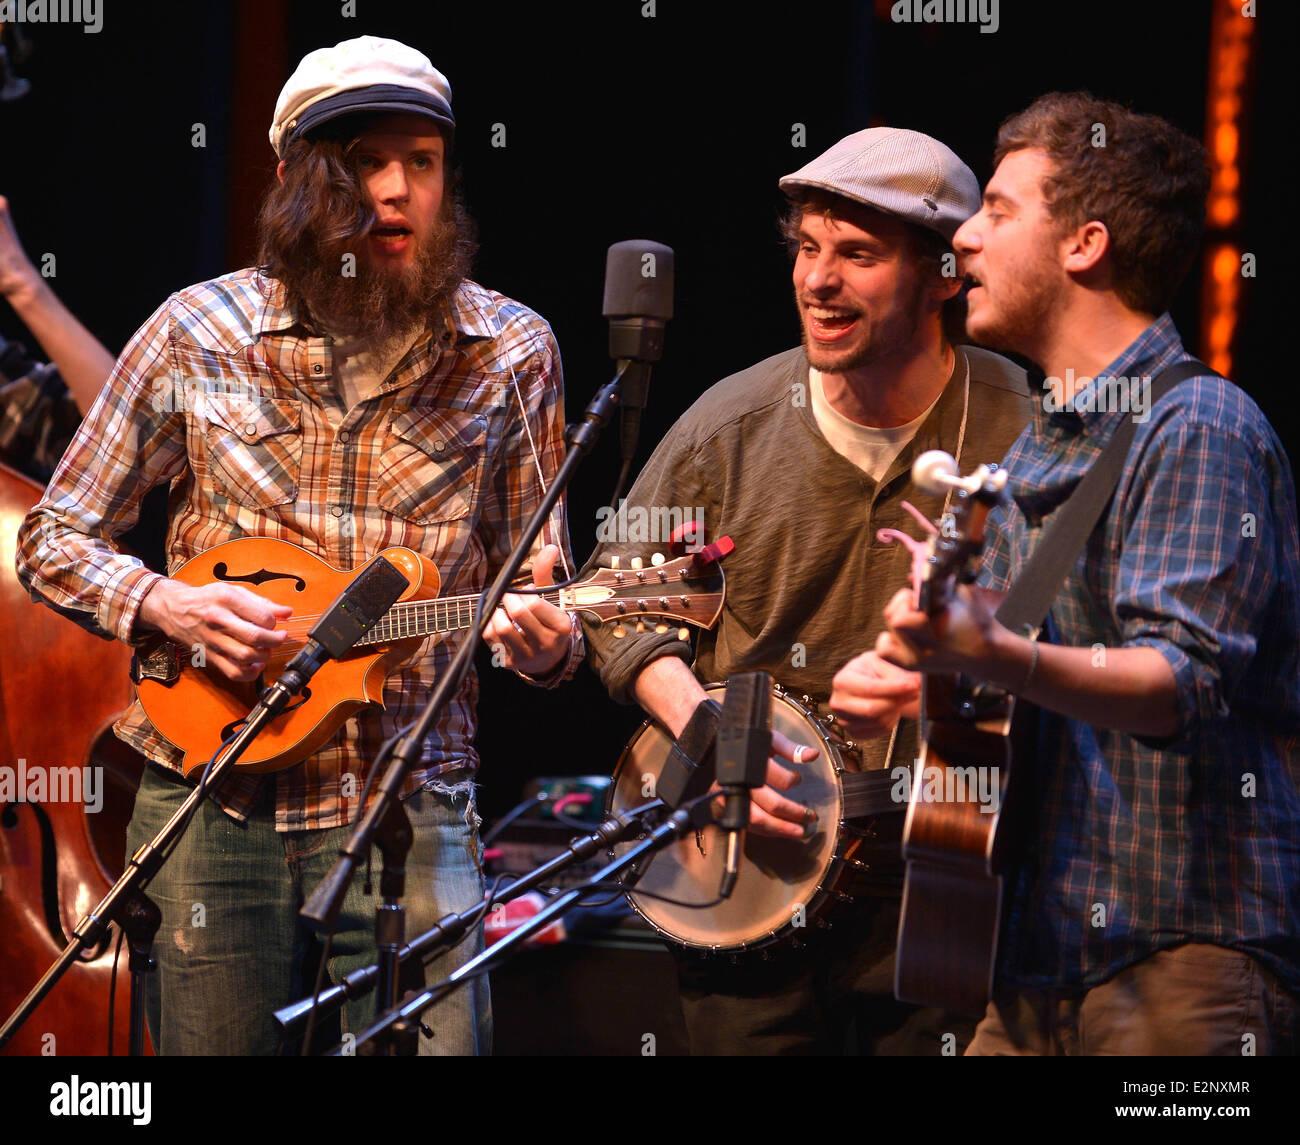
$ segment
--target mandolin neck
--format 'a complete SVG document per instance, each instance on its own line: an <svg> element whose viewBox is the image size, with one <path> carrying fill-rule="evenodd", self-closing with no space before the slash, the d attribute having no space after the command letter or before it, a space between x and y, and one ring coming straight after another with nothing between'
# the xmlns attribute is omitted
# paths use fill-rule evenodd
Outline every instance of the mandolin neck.
<svg viewBox="0 0 1300 1145"><path fill-rule="evenodd" d="M479 598L478 593L463 596L401 602L391 607L384 617L363 637L356 642L358 646L389 643L401 640L468 629L473 626L475 605ZM577 611L576 606L562 599L558 591L536 595L567 612Z"/></svg>

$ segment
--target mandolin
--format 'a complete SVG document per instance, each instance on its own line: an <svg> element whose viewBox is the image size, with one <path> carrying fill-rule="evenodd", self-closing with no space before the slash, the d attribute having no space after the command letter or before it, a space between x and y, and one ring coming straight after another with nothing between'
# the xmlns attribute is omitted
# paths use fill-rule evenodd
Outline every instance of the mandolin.
<svg viewBox="0 0 1300 1145"><path fill-rule="evenodd" d="M271 538L245 537L220 544L191 559L174 572L172 578L195 587L218 582L238 584L275 603L292 606L294 614L281 624L291 635L268 659L264 672L256 681L236 683L205 662L202 647L180 646L163 635L137 652L131 671L143 709L158 732L185 754L182 769L189 778L201 773L212 755L304 644L314 622L371 561L344 572L296 544ZM398 567L410 584L398 601L344 657L324 663L294 703L254 740L234 768L257 773L286 769L306 758L330 739L349 716L368 703L381 706L386 676L419 654L425 639L472 627L478 594L441 597L439 571L429 559L409 548L396 546L377 554ZM665 633L673 622L707 628L718 622L726 591L719 559L735 548L729 538L723 538L696 554L667 561L657 554L648 567L635 558L629 568L601 568L580 583L541 594L560 609L615 624L614 635L645 631L648 623Z"/></svg>

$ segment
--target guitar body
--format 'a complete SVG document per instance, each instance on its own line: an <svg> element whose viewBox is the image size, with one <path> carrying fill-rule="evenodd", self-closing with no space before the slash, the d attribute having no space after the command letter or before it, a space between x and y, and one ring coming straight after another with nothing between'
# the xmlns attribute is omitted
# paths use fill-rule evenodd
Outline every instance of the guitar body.
<svg viewBox="0 0 1300 1145"><path fill-rule="evenodd" d="M305 639L290 639L268 658L263 678L243 685L229 680L214 666L205 666L203 652L163 640L151 651L138 653L138 695L153 726L186 755L182 767L187 777L197 778L233 724L247 716L264 686L274 682ZM301 761L330 739L346 719L366 704L381 704L386 675L419 651L424 635L382 644L360 646L339 659L325 662L290 708L256 737L238 763L237 770L260 772L279 770ZM251 537L225 542L191 559L173 574L174 579L196 586L219 582L238 584L273 602L293 607L293 615L285 624L308 630L370 561L350 571L341 570L295 544L275 539ZM396 566L411 583L399 601L437 598L441 577L432 562L410 548L392 547L378 554Z"/></svg>
<svg viewBox="0 0 1300 1145"><path fill-rule="evenodd" d="M956 676L926 675L921 692L922 749L908 805L902 848L906 871L895 968L895 995L902 1000L981 1017L992 994L1002 916L1003 876L1018 836L1017 809L1032 801L1022 780L1011 786L1013 757L1027 758L1025 738L1034 730L1028 707L1003 691ZM913 554L912 587L915 608L933 617L941 615L960 583L972 584L976 577L990 511L1004 498L1008 473L996 466L982 465L969 477L959 478L953 458L934 450L915 460L912 477L920 487L934 493L956 494L952 528L940 529L904 503L930 536L923 544L896 530L880 530L881 541L902 541ZM976 588L992 606L992 594Z"/></svg>
<svg viewBox="0 0 1300 1145"><path fill-rule="evenodd" d="M1002 918L1003 874L1016 852L1021 834L1021 810L1029 799L1023 777L1013 777L1014 762L1032 733L1035 708L999 692L976 704L977 715L966 705L971 697L954 679L937 677L925 680L922 712L924 745L904 828L903 850L906 872L896 960L895 993L900 999L982 1017L991 994Z"/></svg>

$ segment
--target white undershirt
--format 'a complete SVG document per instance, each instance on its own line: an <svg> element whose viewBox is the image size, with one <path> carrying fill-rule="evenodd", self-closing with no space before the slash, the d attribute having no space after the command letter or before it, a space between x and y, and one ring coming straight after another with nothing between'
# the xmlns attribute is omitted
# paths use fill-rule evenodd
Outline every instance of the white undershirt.
<svg viewBox="0 0 1300 1145"><path fill-rule="evenodd" d="M913 437L939 400L938 396L918 417L903 425L890 428L880 428L862 425L848 418L832 407L825 395L822 376L816 368L810 368L809 373L813 413L818 426L828 443L840 454L879 483L897 456Z"/></svg>
<svg viewBox="0 0 1300 1145"><path fill-rule="evenodd" d="M413 331L388 343L377 351L369 339L335 340L333 346L335 377L345 410L349 411L360 402L376 392L414 343L420 331Z"/></svg>

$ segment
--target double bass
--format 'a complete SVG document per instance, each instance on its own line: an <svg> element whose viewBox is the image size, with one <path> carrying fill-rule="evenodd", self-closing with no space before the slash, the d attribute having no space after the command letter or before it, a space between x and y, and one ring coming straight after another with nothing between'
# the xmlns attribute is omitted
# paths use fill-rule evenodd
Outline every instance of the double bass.
<svg viewBox="0 0 1300 1145"><path fill-rule="evenodd" d="M35 482L0 463L0 766L10 770L9 798L0 802L0 952L5 968L0 977L0 1021L11 1013L64 949L78 920L102 898L124 868L125 834L145 760L115 737L110 726L131 701L128 647L98 638L31 600L17 580L14 562L17 529L43 491ZM128 950L123 942L115 990L111 986L118 928L112 927L108 938L68 971L3 1051L15 1055L124 1055L129 1048L129 997ZM82 802L60 801L71 785L50 782L55 768L98 768L102 806L93 812ZM110 1050L110 999L115 1001Z"/></svg>

